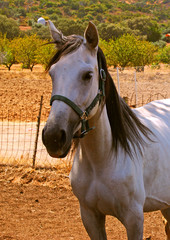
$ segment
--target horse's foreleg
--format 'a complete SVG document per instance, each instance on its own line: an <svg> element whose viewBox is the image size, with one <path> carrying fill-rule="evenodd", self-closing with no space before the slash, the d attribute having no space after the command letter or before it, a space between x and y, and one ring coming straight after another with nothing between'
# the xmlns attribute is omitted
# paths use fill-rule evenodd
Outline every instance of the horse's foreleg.
<svg viewBox="0 0 170 240"><path fill-rule="evenodd" d="M134 211L128 210L128 212L125 216L122 222L123 223L125 227L127 232L128 240L142 240L143 238L143 224L144 220L143 211Z"/></svg>
<svg viewBox="0 0 170 240"><path fill-rule="evenodd" d="M86 207L80 205L81 217L86 230L91 240L107 240L107 238L105 230L105 215L102 214L96 211L94 211Z"/></svg>

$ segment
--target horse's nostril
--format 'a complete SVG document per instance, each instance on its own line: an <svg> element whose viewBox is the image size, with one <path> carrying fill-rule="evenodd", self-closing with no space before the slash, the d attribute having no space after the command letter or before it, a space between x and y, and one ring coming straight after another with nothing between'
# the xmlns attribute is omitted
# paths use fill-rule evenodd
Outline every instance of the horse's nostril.
<svg viewBox="0 0 170 240"><path fill-rule="evenodd" d="M66 134L64 130L61 130L60 132L61 136L60 139L61 145L64 145L66 142Z"/></svg>
<svg viewBox="0 0 170 240"><path fill-rule="evenodd" d="M42 131L42 139L43 143L47 148L52 150L52 149L54 150L62 148L65 145L66 141L66 134L65 130L61 129L60 131L58 128L57 132L55 128L55 130L47 129L46 125Z"/></svg>
<svg viewBox="0 0 170 240"><path fill-rule="evenodd" d="M65 145L66 141L66 132L64 130L60 130L58 131L51 136L50 143L51 146L49 147L60 148L61 148Z"/></svg>

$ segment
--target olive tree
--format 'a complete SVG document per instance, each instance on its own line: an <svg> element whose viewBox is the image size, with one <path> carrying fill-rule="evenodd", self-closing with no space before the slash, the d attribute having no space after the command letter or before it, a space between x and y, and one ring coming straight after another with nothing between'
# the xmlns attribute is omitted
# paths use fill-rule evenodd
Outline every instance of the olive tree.
<svg viewBox="0 0 170 240"><path fill-rule="evenodd" d="M11 67L15 62L16 64L16 54L13 42L11 39L11 41L4 36L0 38L0 62L1 64L6 66L10 72Z"/></svg>
<svg viewBox="0 0 170 240"><path fill-rule="evenodd" d="M39 39L36 35L31 35L33 36L25 36L22 38L18 38L14 40L15 42L15 47L17 55L16 57L18 62L21 63L22 63L22 68L26 68L31 70L32 71L34 66L38 63L37 56L38 51L41 45L41 41Z"/></svg>

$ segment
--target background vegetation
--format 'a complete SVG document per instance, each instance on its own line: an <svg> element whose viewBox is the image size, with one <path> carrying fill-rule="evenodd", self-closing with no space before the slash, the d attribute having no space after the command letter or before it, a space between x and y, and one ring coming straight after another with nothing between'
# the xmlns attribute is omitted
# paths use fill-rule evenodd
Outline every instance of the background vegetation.
<svg viewBox="0 0 170 240"><path fill-rule="evenodd" d="M121 67L130 66L142 66L152 64L158 64L159 62L170 63L170 46L169 48L170 38L168 34L170 31L170 25L169 14L170 4L168 0L131 0L127 1L115 0L104 0L100 1L94 0L84 0L80 1L76 0L39 0L35 1L29 0L0 0L0 63L5 65L10 69L13 63L22 63L22 68L29 68L32 70L35 64L39 63L46 65L54 51L54 46L50 45L42 45L50 40L50 35L48 27L36 23L39 17L44 17L46 20L51 19L55 24L65 35L76 34L83 35L85 29L90 19L97 25L101 40L100 45L106 54L108 65L121 66ZM29 28L27 31L21 31L21 25Z"/></svg>

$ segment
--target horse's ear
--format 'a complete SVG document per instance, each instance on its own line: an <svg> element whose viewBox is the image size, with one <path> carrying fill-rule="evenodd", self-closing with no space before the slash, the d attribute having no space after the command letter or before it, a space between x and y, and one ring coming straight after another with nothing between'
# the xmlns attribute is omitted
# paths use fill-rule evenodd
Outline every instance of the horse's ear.
<svg viewBox="0 0 170 240"><path fill-rule="evenodd" d="M99 38L97 29L95 25L91 22L89 22L89 24L85 31L84 36L85 34L85 38L89 47L93 49L97 47L98 46Z"/></svg>
<svg viewBox="0 0 170 240"><path fill-rule="evenodd" d="M59 46L65 43L66 39L66 38L62 33L62 32L57 29L53 23L49 20L48 19L48 24L50 29L51 35L53 39L57 46Z"/></svg>

